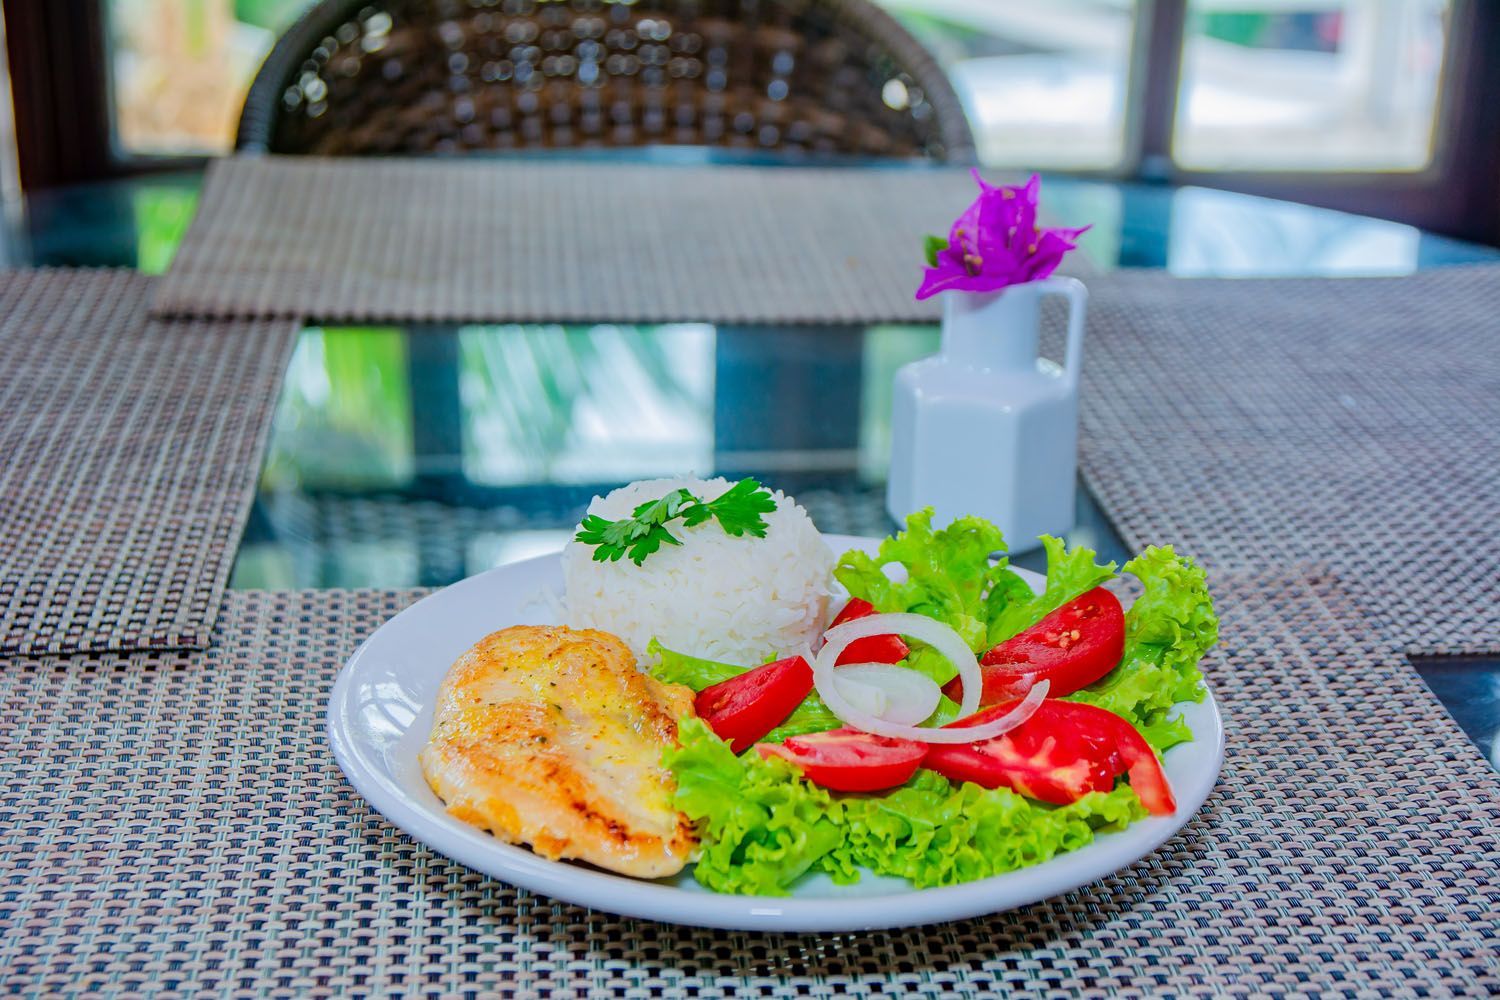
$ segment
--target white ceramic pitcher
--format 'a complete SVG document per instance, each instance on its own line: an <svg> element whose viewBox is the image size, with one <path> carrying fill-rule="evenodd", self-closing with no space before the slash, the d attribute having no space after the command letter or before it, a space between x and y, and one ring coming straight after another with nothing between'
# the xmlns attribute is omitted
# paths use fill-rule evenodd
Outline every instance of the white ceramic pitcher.
<svg viewBox="0 0 1500 1000"><path fill-rule="evenodd" d="M980 515L999 525L1013 553L1035 548L1039 534L1060 534L1074 527L1077 456L1078 388L1088 292L1075 278L1055 277L1011 286L994 293L944 292L941 353L905 366L896 374L892 420L892 453L887 498L888 511L897 522L924 506L935 507L934 525L945 525L960 515ZM1049 295L1066 297L1069 307L1064 365L1038 356L1041 299Z"/></svg>

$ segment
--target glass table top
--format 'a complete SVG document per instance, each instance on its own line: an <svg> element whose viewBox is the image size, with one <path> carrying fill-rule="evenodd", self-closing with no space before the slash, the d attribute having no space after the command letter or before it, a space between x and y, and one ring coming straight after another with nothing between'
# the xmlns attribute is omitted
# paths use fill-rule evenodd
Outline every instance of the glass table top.
<svg viewBox="0 0 1500 1000"><path fill-rule="evenodd" d="M261 481L230 583L237 589L441 587L495 566L558 550L567 541L591 497L634 479L681 475L752 476L796 496L824 531L881 536L896 528L885 511L883 482L889 447L890 388L896 368L936 349L938 330L930 326L739 328L692 324L601 326L506 325L307 328L296 346L275 416ZM1500 659L1414 659L1418 671L1489 760L1500 766ZM1074 528L1066 537L1120 564L1131 554L1081 482ZM1015 564L1045 572L1041 552L1013 554Z"/></svg>
<svg viewBox="0 0 1500 1000"><path fill-rule="evenodd" d="M236 588L441 586L493 566L560 548L593 495L636 478L680 474L755 476L798 497L825 531L881 535L894 527L885 512L883 479L889 447L889 389L896 368L937 348L935 326L739 328L686 325L308 327L300 337L279 400L258 492L231 579ZM1500 252L1383 221L1217 191L1047 178L1045 205L1057 225L1093 224L1082 248L1094 268L1149 267L1189 276L1402 274L1430 267L1500 260ZM166 269L195 212L202 175L187 172L35 193L0 218L0 262L8 266L122 266L159 274ZM1416 661L1416 667L1487 756L1500 758L1500 660L1439 658ZM1121 563L1130 555L1088 492L1080 488L1074 541ZM1016 563L1042 570L1039 552L1015 558Z"/></svg>
<svg viewBox="0 0 1500 1000"><path fill-rule="evenodd" d="M938 330L930 326L743 328L674 324L651 326L508 325L308 328L299 339L279 402L254 510L230 584L241 589L443 585L500 564L562 547L592 497L631 480L682 475L754 477L801 499L825 531L884 535L894 526L884 511L884 474L889 451L890 386L897 367L936 350ZM1121 562L1129 556L1087 491L1080 491L1078 525L1071 538ZM1016 561L1042 567L1037 552Z"/></svg>

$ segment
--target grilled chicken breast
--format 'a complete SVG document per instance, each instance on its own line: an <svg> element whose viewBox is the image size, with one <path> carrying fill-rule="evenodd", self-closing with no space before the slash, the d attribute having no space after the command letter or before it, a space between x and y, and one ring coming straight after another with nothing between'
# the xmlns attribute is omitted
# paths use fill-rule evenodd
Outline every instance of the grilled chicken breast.
<svg viewBox="0 0 1500 1000"><path fill-rule="evenodd" d="M684 686L662 684L639 670L632 653L620 639L602 631L519 625L490 634L458 659L441 685L431 737L420 758L425 778L451 814L508 842L529 844L536 853L547 858L574 858L635 877L661 877L680 871L696 845L691 824L670 804L676 783L661 762L663 750L675 742L677 721L692 714L693 693Z"/></svg>

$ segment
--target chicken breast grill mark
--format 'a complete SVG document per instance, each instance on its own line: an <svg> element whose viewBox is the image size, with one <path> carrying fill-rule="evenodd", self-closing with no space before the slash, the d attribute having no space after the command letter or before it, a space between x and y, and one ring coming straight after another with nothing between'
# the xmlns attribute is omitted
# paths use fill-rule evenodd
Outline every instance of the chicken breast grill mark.
<svg viewBox="0 0 1500 1000"><path fill-rule="evenodd" d="M541 857L577 859L632 876L661 877L678 872L697 846L691 824L671 805L676 783L661 761L663 751L675 743L678 720L692 715L693 694L686 686L662 684L639 670L626 644L606 632L546 626L515 626L488 635L458 659L441 685L430 739L420 756L424 776L451 814L508 842L527 844Z"/></svg>

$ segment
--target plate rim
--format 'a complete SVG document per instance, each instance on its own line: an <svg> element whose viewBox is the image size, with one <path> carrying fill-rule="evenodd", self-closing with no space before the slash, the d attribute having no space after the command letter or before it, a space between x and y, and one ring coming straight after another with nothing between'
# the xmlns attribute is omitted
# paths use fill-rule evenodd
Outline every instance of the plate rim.
<svg viewBox="0 0 1500 1000"><path fill-rule="evenodd" d="M340 770L368 805L417 842L484 875L563 901L624 916L691 926L732 930L793 932L854 931L916 926L1003 912L1088 885L1147 858L1194 819L1217 784L1224 760L1224 726L1216 698L1205 681L1201 709L1206 711L1213 733L1200 733L1183 748L1211 741L1212 761L1189 787L1176 787L1178 810L1170 817L1147 817L1107 836L1133 835L1128 858L1119 859L1118 850L1089 853L1100 841L1025 868L958 885L867 895L805 899L685 891L675 886L542 858L524 847L494 840L479 842L440 821L397 786L392 787L350 734L354 708L350 695L357 669L381 634L396 619L456 588L482 586L486 577L522 572L560 558L558 551L498 566L435 591L387 618L360 643L341 668L331 688L325 718L325 731ZM830 547L879 544L880 539L825 533Z"/></svg>

